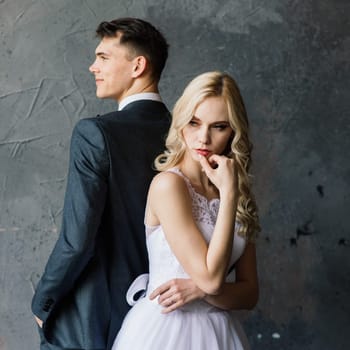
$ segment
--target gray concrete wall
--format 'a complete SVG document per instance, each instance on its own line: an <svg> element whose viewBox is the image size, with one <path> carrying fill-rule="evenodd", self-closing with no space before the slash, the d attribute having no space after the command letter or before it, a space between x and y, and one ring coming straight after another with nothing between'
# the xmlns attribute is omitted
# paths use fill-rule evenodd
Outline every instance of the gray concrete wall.
<svg viewBox="0 0 350 350"><path fill-rule="evenodd" d="M78 119L113 110L114 103L96 100L94 82L88 71L97 42L94 36L95 27L103 20L124 16L141 17L151 21L163 31L171 44L170 57L161 85L161 93L170 108L187 82L196 74L213 69L225 70L236 78L242 90L250 117L255 148L254 161L255 186L263 230L257 245L261 286L261 296L258 306L245 320L245 328L254 349L326 349L341 350L350 348L350 265L349 180L350 172L348 150L350 146L349 128L349 2L344 0L303 1L257 0L140 1L126 0L0 0L0 291L0 350L34 349L38 348L38 338L30 310L33 288L41 273L59 231L65 185L69 142L72 127Z"/></svg>

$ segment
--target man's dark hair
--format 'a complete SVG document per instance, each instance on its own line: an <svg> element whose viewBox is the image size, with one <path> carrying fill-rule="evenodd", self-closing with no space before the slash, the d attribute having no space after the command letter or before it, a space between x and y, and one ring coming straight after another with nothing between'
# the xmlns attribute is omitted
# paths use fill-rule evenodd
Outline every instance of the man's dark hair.
<svg viewBox="0 0 350 350"><path fill-rule="evenodd" d="M168 45L162 34L151 24L143 20L136 18L120 18L107 22L100 23L96 31L98 37L102 39L105 37L116 37L119 33L121 34L120 43L127 46L136 53L136 55L144 55L150 64L153 77L159 80L168 56Z"/></svg>

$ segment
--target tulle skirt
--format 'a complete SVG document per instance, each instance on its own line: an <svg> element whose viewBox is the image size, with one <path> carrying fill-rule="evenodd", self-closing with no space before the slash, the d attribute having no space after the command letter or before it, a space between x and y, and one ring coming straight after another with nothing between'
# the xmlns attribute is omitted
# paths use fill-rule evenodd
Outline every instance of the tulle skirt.
<svg viewBox="0 0 350 350"><path fill-rule="evenodd" d="M115 340L112 350L247 350L249 347L246 337L238 320L232 312L228 311L224 311L213 307L203 301L196 301L170 313L166 314L161 313L162 307L158 305L156 301L151 301L146 297L138 301L128 313L123 323L122 327Z"/></svg>

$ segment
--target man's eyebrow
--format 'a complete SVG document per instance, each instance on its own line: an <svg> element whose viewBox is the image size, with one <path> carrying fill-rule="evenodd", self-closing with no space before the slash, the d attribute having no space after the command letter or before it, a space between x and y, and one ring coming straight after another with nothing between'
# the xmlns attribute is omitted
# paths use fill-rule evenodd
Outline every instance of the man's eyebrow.
<svg viewBox="0 0 350 350"><path fill-rule="evenodd" d="M101 51L99 51L94 54L97 56L111 56L111 54L107 52Z"/></svg>

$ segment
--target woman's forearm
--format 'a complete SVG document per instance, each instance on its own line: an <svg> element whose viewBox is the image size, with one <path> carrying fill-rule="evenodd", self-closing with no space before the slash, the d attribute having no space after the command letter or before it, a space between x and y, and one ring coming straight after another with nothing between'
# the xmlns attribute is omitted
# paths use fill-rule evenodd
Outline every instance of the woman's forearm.
<svg viewBox="0 0 350 350"><path fill-rule="evenodd" d="M220 294L214 295L206 295L204 299L210 304L217 307L225 310L229 310L250 309L254 308L257 303L259 294L259 290L258 286L253 283L246 281L240 281L238 282L226 282L222 287Z"/></svg>
<svg viewBox="0 0 350 350"><path fill-rule="evenodd" d="M232 241L234 233L235 214L237 205L237 199L231 194L221 198L217 220L211 240L208 247L207 256L206 260L208 269L212 276L217 281L218 289L221 287L227 273L227 268L232 252Z"/></svg>

